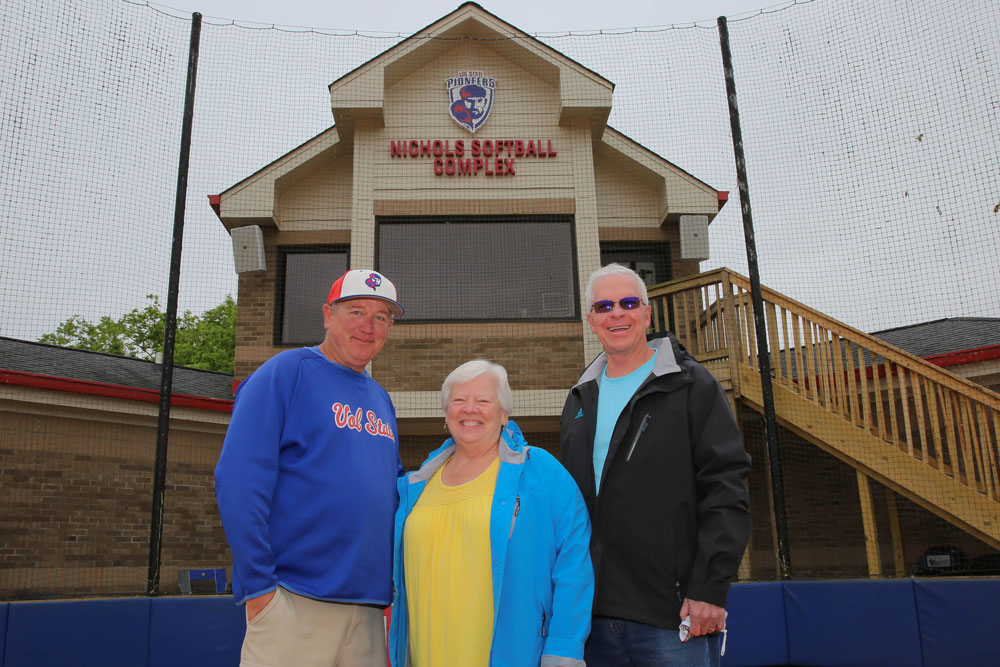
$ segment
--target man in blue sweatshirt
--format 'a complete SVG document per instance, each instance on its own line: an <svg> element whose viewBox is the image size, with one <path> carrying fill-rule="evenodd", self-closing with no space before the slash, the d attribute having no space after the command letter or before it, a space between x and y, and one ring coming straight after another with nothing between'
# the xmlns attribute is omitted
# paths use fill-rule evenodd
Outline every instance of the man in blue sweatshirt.
<svg viewBox="0 0 1000 667"><path fill-rule="evenodd" d="M366 373L365 367L383 347L395 316L403 314L392 282L373 270L350 270L334 283L323 309L325 337L319 346L284 351L268 360L240 385L216 473L216 494L223 526L233 554L233 587L235 602L246 605L247 627L240 663L245 667L321 667L387 665L383 609L391 603L393 519L397 502L396 479L401 473L394 408L387 392Z"/></svg>

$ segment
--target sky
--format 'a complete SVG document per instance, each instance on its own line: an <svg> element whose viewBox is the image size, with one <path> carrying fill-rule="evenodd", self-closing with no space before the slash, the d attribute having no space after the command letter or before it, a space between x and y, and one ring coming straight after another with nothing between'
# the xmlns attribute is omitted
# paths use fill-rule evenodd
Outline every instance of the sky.
<svg viewBox="0 0 1000 667"><path fill-rule="evenodd" d="M524 0L480 0L481 6L529 34L672 25L713 22L721 15L732 18L796 4L796 0L788 0L778 3L774 0L703 0L696 2L673 0L624 0L612 4L590 0L580 2ZM240 22L290 26L411 34L452 11L462 4L461 0L370 0L350 2L336 2L332 0L285 0L279 3L269 0L172 0L165 3L149 2L153 7L166 7L186 13L201 12L205 20L232 19Z"/></svg>
<svg viewBox="0 0 1000 667"><path fill-rule="evenodd" d="M485 9L616 83L610 125L732 198L710 227L711 256L702 271L722 266L748 272L716 23L719 14L729 17L762 283L861 330L872 331L944 317L997 315L1000 296L986 276L1000 274L1000 128L995 121L1000 89L1000 34L995 0L706 0L696 3L631 2L575 4L572 11L537 2L480 0ZM229 237L207 200L331 126L328 83L459 7L462 0L321 2L306 1L167 0L0 0L0 162L0 335L33 340L75 313L93 320L143 306L149 293L166 299L186 56L193 10L204 15L185 227L179 308L201 313L237 291ZM40 294L60 294L54 305L38 299Z"/></svg>

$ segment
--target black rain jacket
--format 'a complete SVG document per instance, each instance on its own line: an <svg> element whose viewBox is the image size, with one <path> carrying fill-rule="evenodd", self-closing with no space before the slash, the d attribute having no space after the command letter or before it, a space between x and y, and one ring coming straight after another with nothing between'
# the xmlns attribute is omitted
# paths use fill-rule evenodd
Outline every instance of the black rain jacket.
<svg viewBox="0 0 1000 667"><path fill-rule="evenodd" d="M663 628L677 628L682 597L723 606L750 536L749 495L743 481L751 466L733 413L718 381L669 333L648 343L659 351L653 370L631 399L616 422L602 474L599 495L594 492L593 443L596 428L599 382L606 363L603 352L587 369L569 393L561 417L561 454L563 463L579 485L591 515L593 528L591 550L596 582L593 615L636 621Z"/></svg>

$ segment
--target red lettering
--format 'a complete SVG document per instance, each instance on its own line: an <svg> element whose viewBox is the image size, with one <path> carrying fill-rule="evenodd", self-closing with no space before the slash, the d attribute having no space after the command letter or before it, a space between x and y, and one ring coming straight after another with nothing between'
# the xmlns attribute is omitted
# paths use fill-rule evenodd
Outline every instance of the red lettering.
<svg viewBox="0 0 1000 667"><path fill-rule="evenodd" d="M458 139L460 140L456 140L455 145L456 157L464 157L464 140Z"/></svg>
<svg viewBox="0 0 1000 667"><path fill-rule="evenodd" d="M549 157L555 157L557 153L556 152L552 147L552 140L548 140L547 145L547 153Z"/></svg>
<svg viewBox="0 0 1000 667"><path fill-rule="evenodd" d="M440 157L443 153L443 143L439 140L434 140L432 144L432 152L435 157Z"/></svg>
<svg viewBox="0 0 1000 667"><path fill-rule="evenodd" d="M505 144L507 151L507 156L510 157L512 153L512 148L515 144L515 141L510 139L506 139L508 140L505 140Z"/></svg>
<svg viewBox="0 0 1000 667"><path fill-rule="evenodd" d="M514 164L514 159L504 159L504 174L515 175Z"/></svg>
<svg viewBox="0 0 1000 667"><path fill-rule="evenodd" d="M517 140L515 143L515 157L522 157L525 152L525 145L523 140ZM528 143L529 147L533 144L529 141Z"/></svg>
<svg viewBox="0 0 1000 667"><path fill-rule="evenodd" d="M463 160L458 160L457 163L458 168L456 172L460 175L465 175L473 173L472 170L472 160L467 159Z"/></svg>
<svg viewBox="0 0 1000 667"><path fill-rule="evenodd" d="M484 140L482 147L482 154L487 157L491 156L494 150L494 146L492 140Z"/></svg>
<svg viewBox="0 0 1000 667"><path fill-rule="evenodd" d="M431 148L432 144L430 140L425 141L420 141L420 152L421 156L431 156Z"/></svg>
<svg viewBox="0 0 1000 667"><path fill-rule="evenodd" d="M537 152L534 141L529 140L527 146L525 154L527 156L537 155Z"/></svg>
<svg viewBox="0 0 1000 667"><path fill-rule="evenodd" d="M372 411L367 411L366 416L367 422L365 426L365 431L372 435L387 437L394 440L393 432L389 424L384 422Z"/></svg>
<svg viewBox="0 0 1000 667"><path fill-rule="evenodd" d="M474 162L473 173L478 175L478 171L482 169L485 161L481 158L475 158Z"/></svg>
<svg viewBox="0 0 1000 667"><path fill-rule="evenodd" d="M419 143L415 140L411 140L409 143L409 153L411 157L419 157Z"/></svg>
<svg viewBox="0 0 1000 667"><path fill-rule="evenodd" d="M445 157L454 157L454 152L451 150L450 145L450 141L446 140L444 144L445 148L445 154L444 152Z"/></svg>
<svg viewBox="0 0 1000 667"><path fill-rule="evenodd" d="M390 141L390 155L392 158L401 157L405 157L404 146L404 142Z"/></svg>
<svg viewBox="0 0 1000 667"><path fill-rule="evenodd" d="M331 406L335 416L335 425L339 428L347 428L358 431L362 431L362 409L359 407L356 412L351 414L349 404L342 404L338 402Z"/></svg>
<svg viewBox="0 0 1000 667"><path fill-rule="evenodd" d="M478 157L481 152L481 141L475 138L472 142L472 146L471 153L473 157Z"/></svg>
<svg viewBox="0 0 1000 667"><path fill-rule="evenodd" d="M493 160L485 160L485 175L490 176L495 174L492 168L493 168L494 164ZM496 161L499 162L499 160Z"/></svg>
<svg viewBox="0 0 1000 667"><path fill-rule="evenodd" d="M444 172L443 160L440 158L434 158L434 173L439 176L443 174Z"/></svg>
<svg viewBox="0 0 1000 667"><path fill-rule="evenodd" d="M447 158L445 161L445 173L450 176L455 174L456 169L455 166L455 162L454 158Z"/></svg>
<svg viewBox="0 0 1000 667"><path fill-rule="evenodd" d="M339 403L333 403L332 407L335 417L335 425L339 428L344 428L347 424L347 407Z"/></svg>

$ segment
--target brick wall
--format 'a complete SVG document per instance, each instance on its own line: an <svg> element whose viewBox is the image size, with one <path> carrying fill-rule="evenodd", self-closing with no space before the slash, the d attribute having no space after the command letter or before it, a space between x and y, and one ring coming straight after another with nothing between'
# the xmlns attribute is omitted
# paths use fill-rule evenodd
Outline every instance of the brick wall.
<svg viewBox="0 0 1000 667"><path fill-rule="evenodd" d="M797 577L869 577L857 477L855 469L787 430L779 427L779 450L781 454L789 538L789 549L793 575ZM766 437L762 417L749 410L742 410L741 426L746 447L754 460L749 485L753 521L751 570L753 578L768 579L776 576L770 504L771 489L767 473ZM942 545L955 546L963 550L969 559L994 552L988 545L900 495L896 495L906 576L914 575L920 557L928 548ZM883 576L895 576L895 571L887 496L893 491L870 479Z"/></svg>
<svg viewBox="0 0 1000 667"><path fill-rule="evenodd" d="M513 390L568 389L576 382L583 367L583 345L579 323L530 323L522 325L469 324L413 325L400 324L391 330L385 347L372 363L372 375L389 391L438 391L445 377L460 364L476 358L484 358L504 366ZM514 334L505 336L502 327Z"/></svg>
<svg viewBox="0 0 1000 667"><path fill-rule="evenodd" d="M75 595L135 595L144 593L147 579L152 475L156 438L155 418L117 423L87 419L0 411L0 505L5 508L0 517L0 598L9 599ZM161 579L163 592L177 592L177 567L227 567L231 561L215 507L213 470L222 444L222 432L204 433L174 429L170 437L165 505Z"/></svg>

